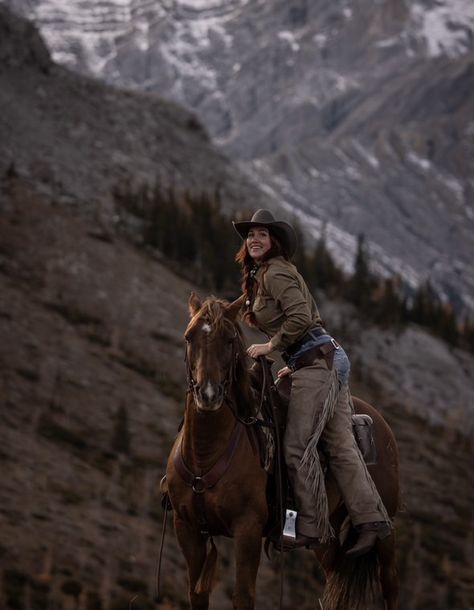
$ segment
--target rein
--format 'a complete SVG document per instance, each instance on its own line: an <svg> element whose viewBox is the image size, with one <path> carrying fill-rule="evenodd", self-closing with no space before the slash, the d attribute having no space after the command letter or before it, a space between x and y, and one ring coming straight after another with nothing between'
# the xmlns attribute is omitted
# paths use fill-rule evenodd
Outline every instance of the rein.
<svg viewBox="0 0 474 610"><path fill-rule="evenodd" d="M279 499L280 543L282 549L283 523L282 485L280 441L277 414L277 409L274 402L272 392L271 376L268 363L263 356L259 357L262 368L262 384L259 403L254 415L247 418L240 417L233 400L228 400L229 392L237 380L236 371L240 356L237 331L234 327L234 334L232 338L233 347L229 370L222 383L218 386L222 394L222 402L226 401L232 413L237 421L226 448L217 461L208 472L201 476L197 476L185 465L182 454L182 443L177 448L174 461L175 468L185 482L193 489L193 503L200 527L203 535L211 536L205 513L204 492L217 484L229 467L241 437L244 428L260 422L265 425L270 425L260 419L266 397L268 397L274 421L273 425L275 432L277 476L277 482ZM194 379L188 357L188 350L186 347L184 360L186 368L187 384L187 392L191 392L195 402L199 402L198 392L199 386ZM168 502L166 502L163 523L156 579L157 587L157 600L160 595L160 575L168 509ZM284 569L284 554L280 550L280 575L279 608L282 609L283 597Z"/></svg>
<svg viewBox="0 0 474 610"><path fill-rule="evenodd" d="M265 391L267 383L267 370L265 366L262 367L263 373L262 387L260 395L259 405L254 415L247 418L240 416L232 400L227 400L230 391L237 380L236 375L237 364L240 358L238 346L238 333L234 327L234 334L232 338L233 351L228 372L222 383L218 386L222 393L222 400L226 401L236 420L245 426L250 426L260 421L260 417L265 399ZM195 402L199 402L199 398L198 394L199 386L193 377L188 355L188 350L185 348L185 355L184 359L185 363L187 382L187 391L192 393Z"/></svg>
<svg viewBox="0 0 474 610"><path fill-rule="evenodd" d="M211 535L210 529L205 512L204 492L217 484L229 468L243 432L243 426L237 422L232 433L225 450L211 468L211 469L201 476L195 475L185 464L182 453L182 443L180 442L175 454L174 462L174 466L184 482L193 489L192 501L202 535Z"/></svg>

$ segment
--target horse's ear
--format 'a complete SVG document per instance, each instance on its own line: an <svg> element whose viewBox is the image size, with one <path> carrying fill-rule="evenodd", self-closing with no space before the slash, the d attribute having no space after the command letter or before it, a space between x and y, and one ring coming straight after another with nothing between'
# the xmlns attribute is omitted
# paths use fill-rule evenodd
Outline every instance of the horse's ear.
<svg viewBox="0 0 474 610"><path fill-rule="evenodd" d="M188 307L190 316L192 317L201 309L202 305L202 303L200 299L196 293L192 292L191 293L188 302Z"/></svg>
<svg viewBox="0 0 474 610"><path fill-rule="evenodd" d="M239 312L243 305L245 301L245 293L237 299L228 305L226 311L226 317L232 321L235 321Z"/></svg>

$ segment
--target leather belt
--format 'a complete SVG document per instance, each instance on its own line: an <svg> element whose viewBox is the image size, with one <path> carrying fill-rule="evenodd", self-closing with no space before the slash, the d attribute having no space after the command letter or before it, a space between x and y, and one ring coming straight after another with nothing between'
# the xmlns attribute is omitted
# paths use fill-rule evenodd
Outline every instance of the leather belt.
<svg viewBox="0 0 474 610"><path fill-rule="evenodd" d="M287 358L291 356L297 352L302 346L306 342L317 337L328 334L324 328L320 327L316 327L306 332L299 340L287 347L283 353L283 355Z"/></svg>
<svg viewBox="0 0 474 610"><path fill-rule="evenodd" d="M328 342L318 346L315 346L303 352L297 359L295 363L291 368L294 371L307 366L311 366L318 359L323 359L325 360L329 370L331 370L333 366L334 356L335 351L340 347L335 340L331 338Z"/></svg>

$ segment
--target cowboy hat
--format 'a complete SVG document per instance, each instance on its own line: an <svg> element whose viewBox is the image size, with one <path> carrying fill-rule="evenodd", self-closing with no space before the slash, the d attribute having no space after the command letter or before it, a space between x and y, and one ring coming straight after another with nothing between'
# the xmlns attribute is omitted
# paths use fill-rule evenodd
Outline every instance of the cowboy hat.
<svg viewBox="0 0 474 610"><path fill-rule="evenodd" d="M241 221L237 222L233 221L233 226L241 238L245 240L251 227L260 226L266 227L270 232L275 234L278 239L282 242L290 257L294 255L297 245L297 237L294 228L288 223L284 221L276 221L273 215L269 210L264 209L260 209L255 212L250 221Z"/></svg>

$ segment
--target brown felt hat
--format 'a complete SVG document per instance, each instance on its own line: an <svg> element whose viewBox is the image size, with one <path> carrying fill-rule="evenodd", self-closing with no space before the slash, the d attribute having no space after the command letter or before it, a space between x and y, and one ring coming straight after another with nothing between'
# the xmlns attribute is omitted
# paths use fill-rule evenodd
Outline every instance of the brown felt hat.
<svg viewBox="0 0 474 610"><path fill-rule="evenodd" d="M241 221L237 222L233 221L233 225L238 234L245 240L251 227L262 226L268 228L271 233L275 234L278 239L282 242L290 257L294 255L297 245L297 237L294 228L288 223L284 221L276 221L271 211L264 209L260 209L255 212L250 221Z"/></svg>

